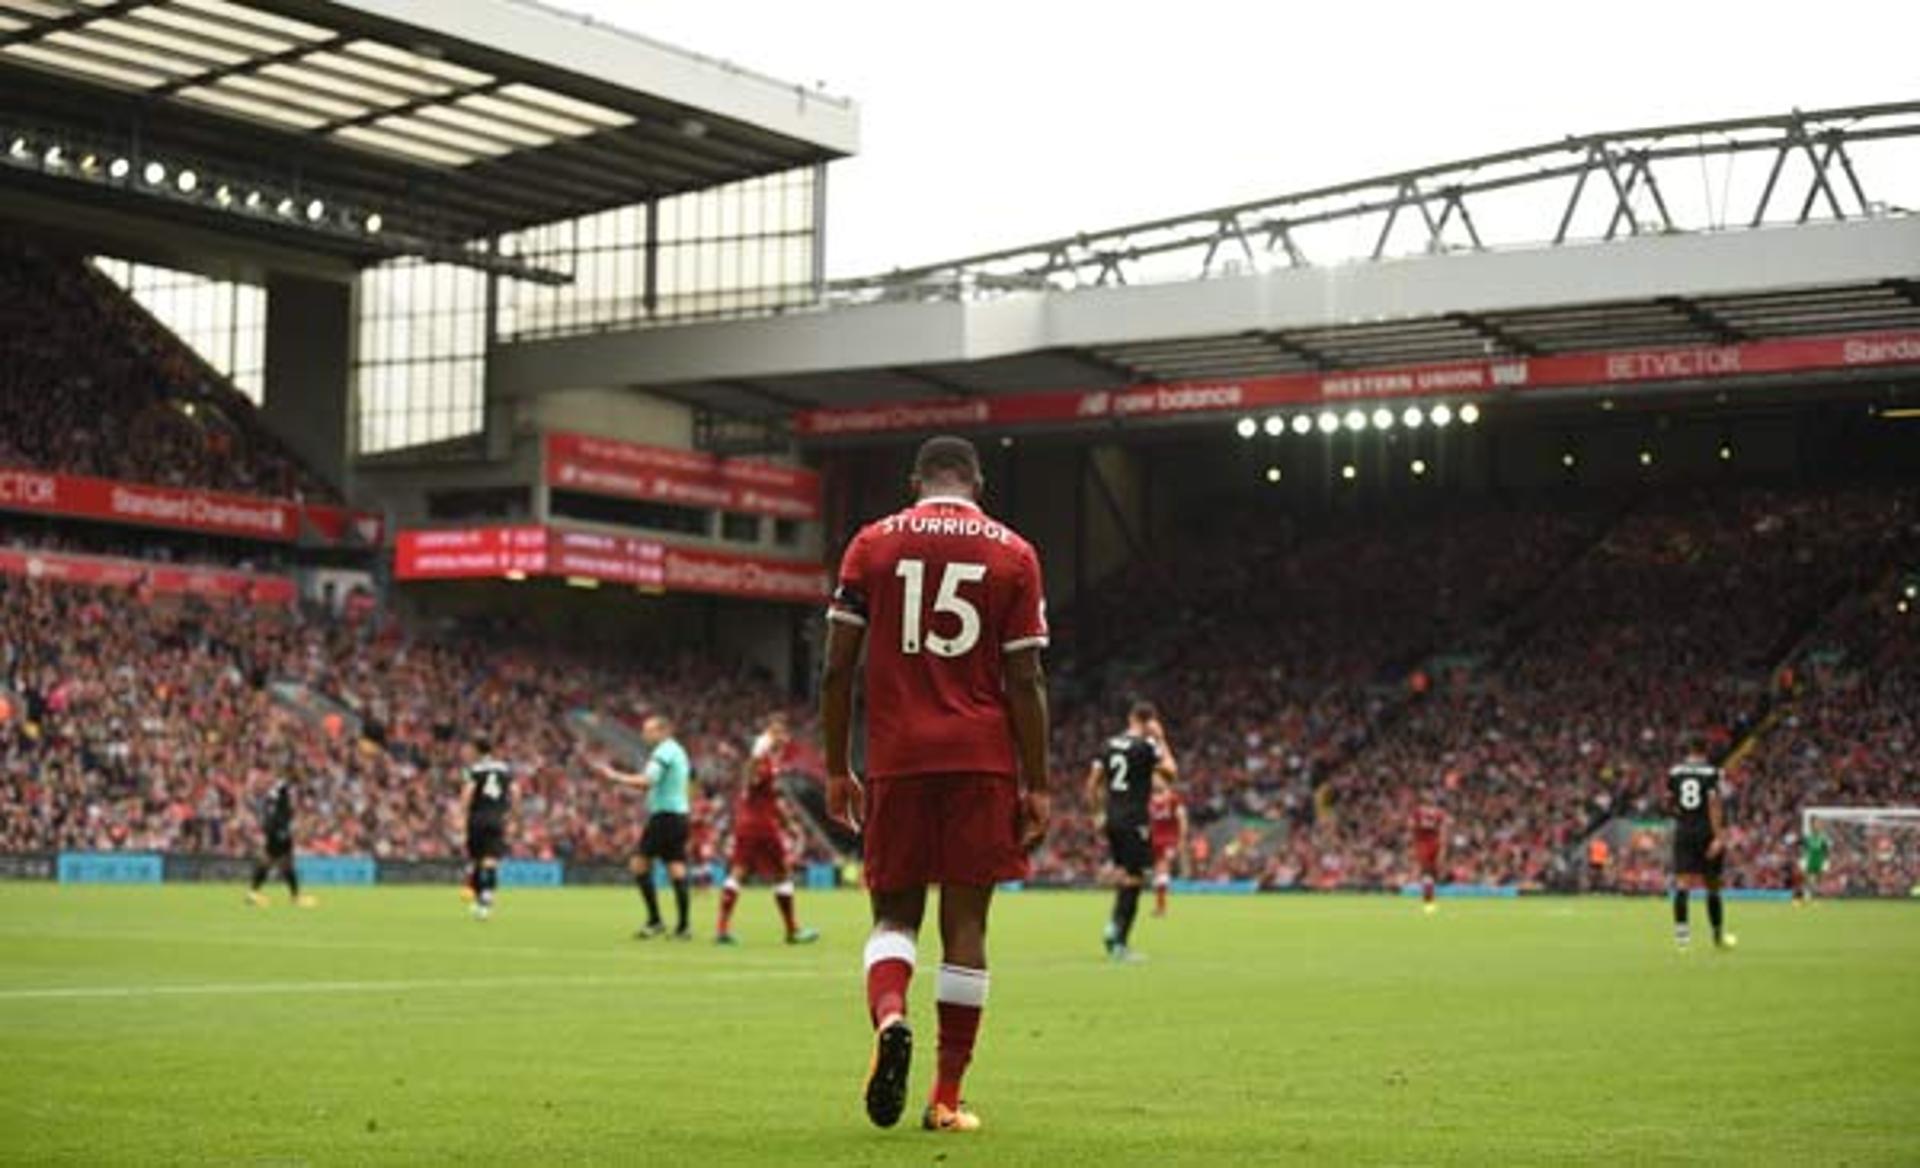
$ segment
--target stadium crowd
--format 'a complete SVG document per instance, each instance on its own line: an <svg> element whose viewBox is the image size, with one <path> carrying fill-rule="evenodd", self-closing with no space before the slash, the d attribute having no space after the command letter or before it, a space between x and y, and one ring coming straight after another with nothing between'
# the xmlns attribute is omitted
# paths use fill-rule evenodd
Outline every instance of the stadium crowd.
<svg viewBox="0 0 1920 1168"><path fill-rule="evenodd" d="M1136 694L1159 702L1181 763L1181 787L1196 826L1188 875L1289 887L1393 886L1408 877L1407 823L1417 801L1437 798L1451 816L1448 870L1460 881L1559 886L1573 881L1580 841L1608 817L1658 818L1665 771L1689 735L1738 752L1730 765L1734 882L1778 885L1793 854L1797 809L1810 800L1862 804L1912 801L1920 672L1912 618L1894 629L1887 569L1920 548L1913 497L1896 492L1743 490L1670 495L1627 506L1512 508L1380 519L1339 530L1298 530L1231 513L1109 581L1062 622L1055 831L1036 859L1037 880L1084 880L1100 872L1106 850L1083 770ZM641 823L638 799L591 779L576 712L591 710L618 728L659 709L674 715L705 779L698 842L711 855L725 833L730 787L746 739L781 699L767 684L697 656L633 662L491 626L406 631L389 619L147 601L129 593L0 580L0 689L17 708L0 729L0 849L135 848L237 853L252 847L250 794L282 773L301 779L309 849L394 857L451 857L461 842L461 757L477 732L522 770L513 850L520 856L618 860L633 852ZM1607 883L1656 888L1665 876L1657 833L1639 833Z"/></svg>
<svg viewBox="0 0 1920 1168"><path fill-rule="evenodd" d="M299 611L142 599L130 592L0 578L0 700L10 706L0 723L0 851L128 848L240 855L255 847L252 801L275 778L292 776L301 790L302 847L318 852L418 858L455 856L462 840L464 788L458 777L473 738L482 735L521 771L514 845L519 856L617 860L633 853L642 823L640 800L591 778L583 756L618 749L570 730L568 714L591 705L604 718L633 725L653 710L670 713L710 786L709 827L724 828L726 786L738 769L742 736L779 703L766 683L691 657L657 660L644 673L590 652L533 646L502 629L463 629L436 636L403 636L396 626Z"/></svg>
<svg viewBox="0 0 1920 1168"><path fill-rule="evenodd" d="M25 467L70 474L324 502L339 502L337 491L311 472L263 426L252 406L100 273L77 257L51 254L34 245L0 233L0 466Z"/></svg>

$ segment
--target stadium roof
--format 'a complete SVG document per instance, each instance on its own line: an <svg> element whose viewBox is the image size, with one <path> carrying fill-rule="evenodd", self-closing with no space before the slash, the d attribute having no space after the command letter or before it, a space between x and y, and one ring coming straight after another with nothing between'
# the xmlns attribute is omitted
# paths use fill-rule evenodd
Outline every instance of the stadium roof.
<svg viewBox="0 0 1920 1168"><path fill-rule="evenodd" d="M198 174L288 185L379 215L395 242L367 241L374 251L401 251L400 235L457 242L845 156L857 146L857 112L849 102L520 0L0 0L0 103L8 137L34 150L63 144L62 164L76 168L83 150L145 159L198 168Z"/></svg>
<svg viewBox="0 0 1920 1168"><path fill-rule="evenodd" d="M505 392L536 392L541 384L607 384L612 370L646 370L646 389L725 413L768 418L815 407L975 398L1040 390L1072 390L1612 350L1715 345L1852 331L1920 329L1920 141L1920 102L1898 102L1593 134L841 282L819 312L509 344L494 365ZM1359 237L1363 249L1327 258L1338 240Z"/></svg>

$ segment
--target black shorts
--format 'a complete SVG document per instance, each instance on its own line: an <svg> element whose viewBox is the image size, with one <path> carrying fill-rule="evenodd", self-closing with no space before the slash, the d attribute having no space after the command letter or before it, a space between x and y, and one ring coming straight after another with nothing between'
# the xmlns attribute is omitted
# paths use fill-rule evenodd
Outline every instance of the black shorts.
<svg viewBox="0 0 1920 1168"><path fill-rule="evenodd" d="M689 833L689 818L686 814L661 812L649 816L640 843L640 853L643 858L670 863L682 863L686 862Z"/></svg>
<svg viewBox="0 0 1920 1168"><path fill-rule="evenodd" d="M1108 824L1107 837L1113 863L1131 876L1140 877L1153 867L1154 860L1149 826L1143 823L1136 825Z"/></svg>
<svg viewBox="0 0 1920 1168"><path fill-rule="evenodd" d="M1708 856L1708 850L1711 840L1709 835L1693 833L1676 833L1673 844L1673 867L1676 875L1699 876L1717 882L1721 877L1724 866L1724 850L1720 855Z"/></svg>
<svg viewBox="0 0 1920 1168"><path fill-rule="evenodd" d="M476 861L486 859L498 860L506 854L506 827L504 819L489 817L469 819L467 833L467 853L470 860Z"/></svg>
<svg viewBox="0 0 1920 1168"><path fill-rule="evenodd" d="M265 855L269 861L278 861L291 857L294 849L292 836L289 832L285 834L267 834L265 842Z"/></svg>

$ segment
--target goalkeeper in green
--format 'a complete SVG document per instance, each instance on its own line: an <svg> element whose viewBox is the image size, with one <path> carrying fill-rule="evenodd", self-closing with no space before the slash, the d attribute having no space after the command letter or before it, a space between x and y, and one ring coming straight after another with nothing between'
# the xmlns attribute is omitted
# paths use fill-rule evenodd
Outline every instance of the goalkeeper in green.
<svg viewBox="0 0 1920 1168"><path fill-rule="evenodd" d="M1811 900L1816 885L1826 869L1830 853L1831 843L1829 838L1818 826L1811 826L1801 840L1800 872L1794 888L1794 900L1797 905Z"/></svg>

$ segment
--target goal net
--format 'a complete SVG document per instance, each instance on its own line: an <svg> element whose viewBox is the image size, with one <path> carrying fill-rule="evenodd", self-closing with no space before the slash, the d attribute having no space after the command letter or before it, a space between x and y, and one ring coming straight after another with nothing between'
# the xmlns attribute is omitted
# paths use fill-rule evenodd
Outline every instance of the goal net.
<svg viewBox="0 0 1920 1168"><path fill-rule="evenodd" d="M1816 895L1893 896L1920 896L1920 807L1807 807L1802 814L1802 856L1812 861L1820 851L1807 845L1823 837L1826 842L1824 871L1807 874L1808 885Z"/></svg>

